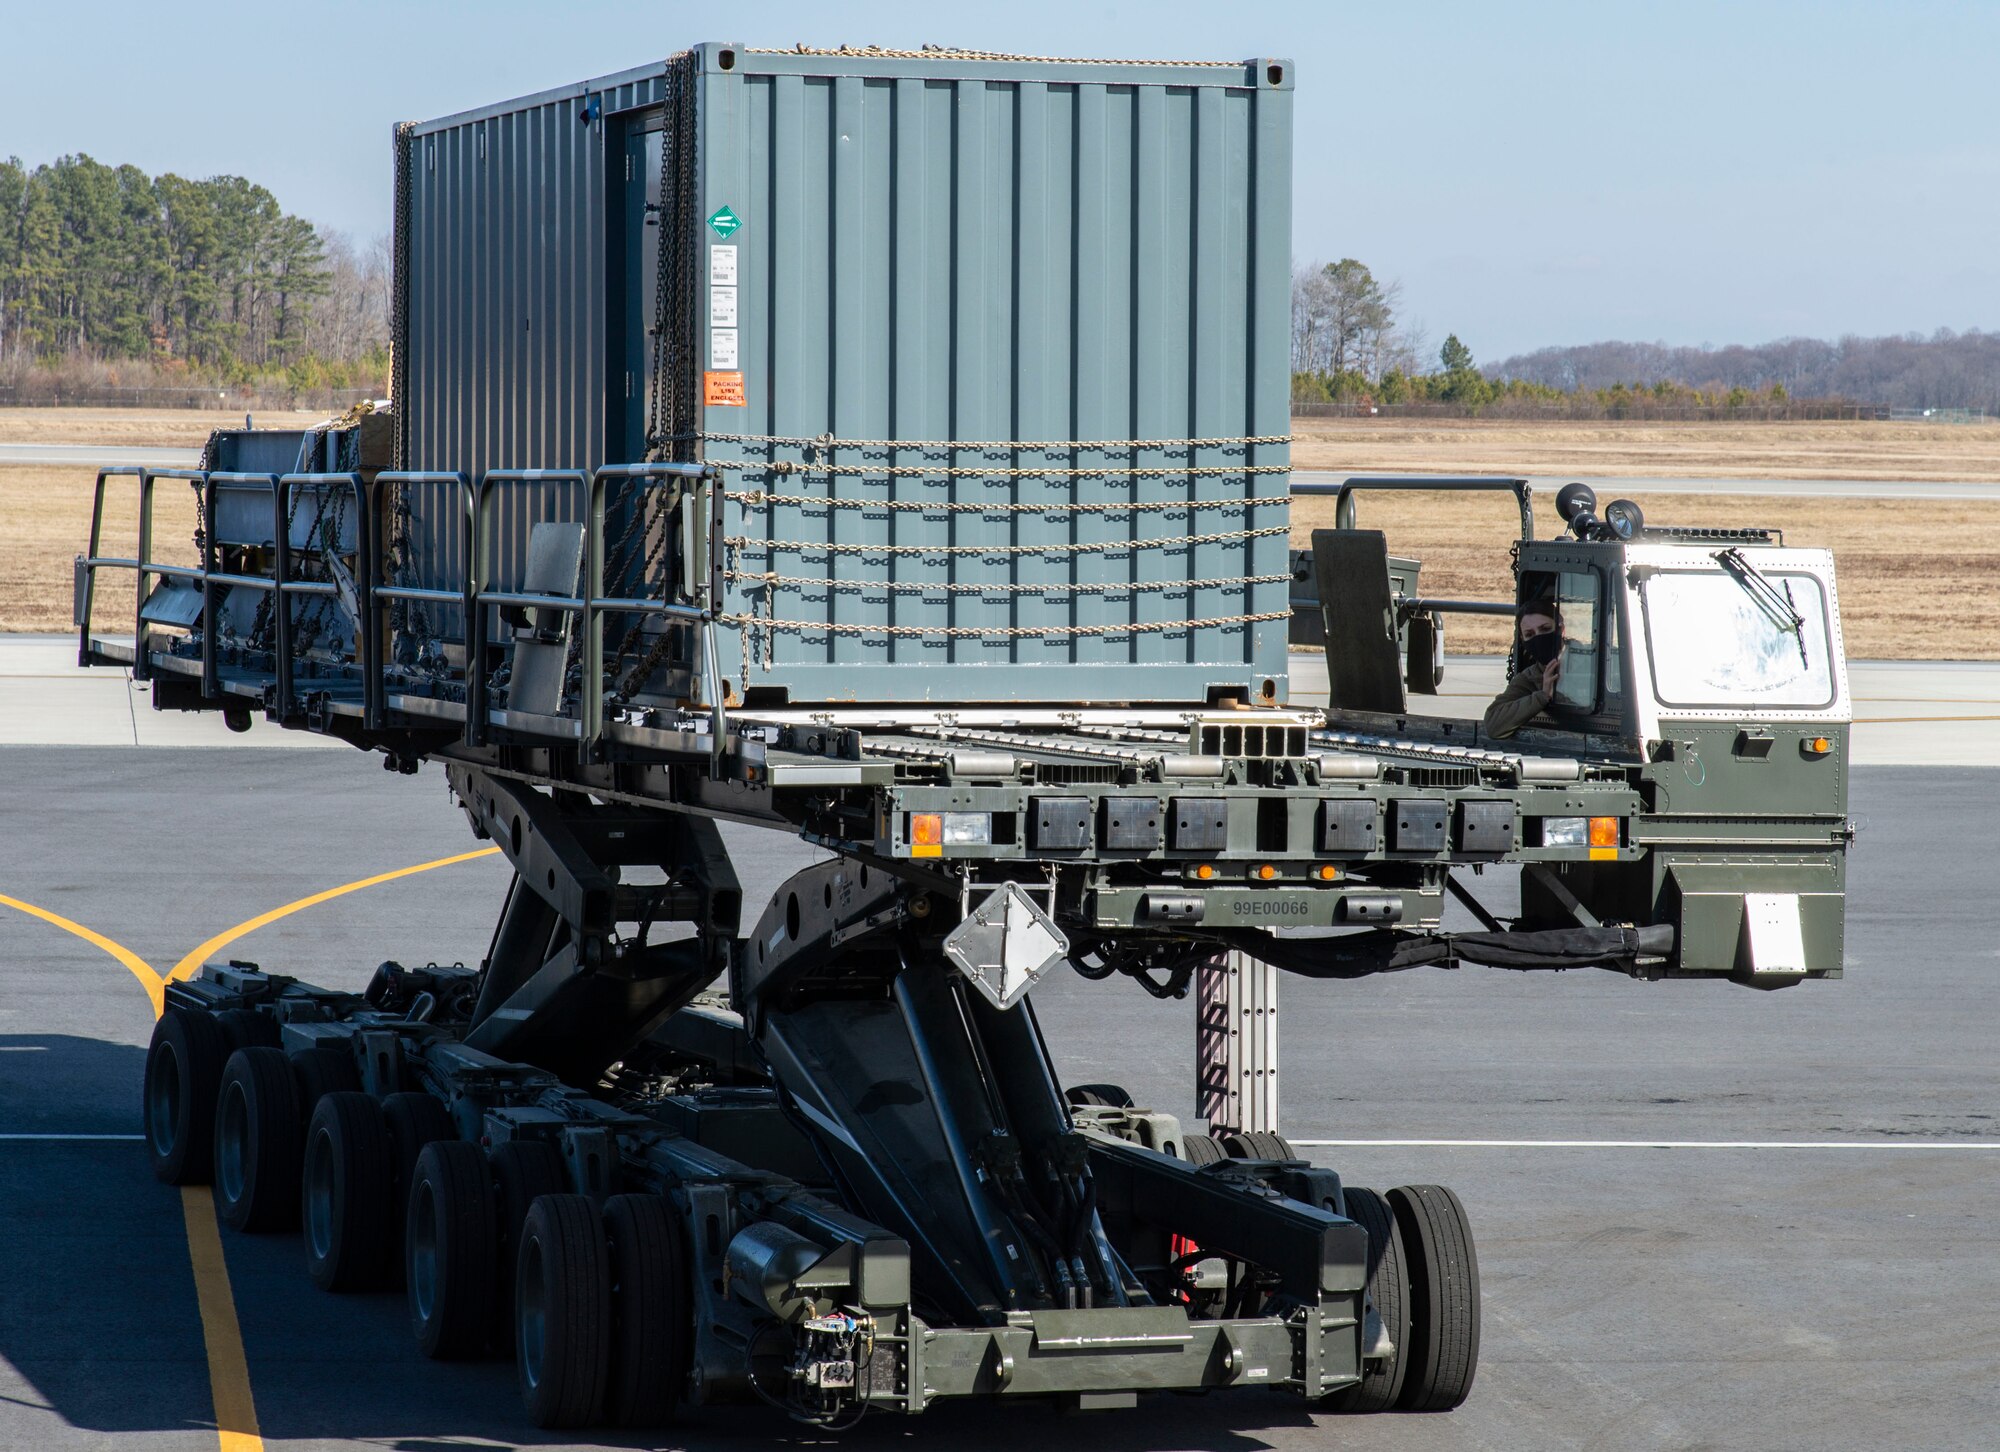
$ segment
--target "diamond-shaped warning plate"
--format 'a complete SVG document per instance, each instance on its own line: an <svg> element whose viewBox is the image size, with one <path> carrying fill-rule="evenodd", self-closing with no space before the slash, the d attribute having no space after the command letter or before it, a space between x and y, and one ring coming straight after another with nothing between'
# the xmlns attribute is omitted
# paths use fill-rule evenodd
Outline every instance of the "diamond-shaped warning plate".
<svg viewBox="0 0 2000 1452"><path fill-rule="evenodd" d="M946 956L992 1004L1003 1010L1011 1008L1047 973L1068 958L1069 944L1061 929L1015 884L1009 881L983 899L944 941Z"/></svg>

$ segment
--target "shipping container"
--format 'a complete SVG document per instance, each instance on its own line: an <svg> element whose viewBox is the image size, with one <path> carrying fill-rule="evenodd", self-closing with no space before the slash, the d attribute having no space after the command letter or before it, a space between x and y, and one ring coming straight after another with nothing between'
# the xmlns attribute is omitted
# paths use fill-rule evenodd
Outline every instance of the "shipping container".
<svg viewBox="0 0 2000 1452"><path fill-rule="evenodd" d="M1283 700L1288 599L1288 357L1292 66L1285 60L1215 63L1069 61L945 51L774 51L705 43L661 64L398 130L395 390L401 464L419 470L580 469L647 458L704 459L724 478L721 661L731 697L754 702ZM574 488L512 488L497 500L493 586L518 586L532 519L578 518ZM464 569L449 509L418 510L409 555L433 584ZM638 520L648 556L671 521Z"/></svg>

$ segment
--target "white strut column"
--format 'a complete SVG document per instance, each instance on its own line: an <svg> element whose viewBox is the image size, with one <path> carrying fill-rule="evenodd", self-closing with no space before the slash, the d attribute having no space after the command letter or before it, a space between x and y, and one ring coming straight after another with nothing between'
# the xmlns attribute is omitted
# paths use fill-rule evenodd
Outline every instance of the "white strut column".
<svg viewBox="0 0 2000 1452"><path fill-rule="evenodd" d="M1236 950L1219 955L1196 970L1197 1112L1206 1119L1210 1133L1278 1129L1278 1065L1277 968Z"/></svg>

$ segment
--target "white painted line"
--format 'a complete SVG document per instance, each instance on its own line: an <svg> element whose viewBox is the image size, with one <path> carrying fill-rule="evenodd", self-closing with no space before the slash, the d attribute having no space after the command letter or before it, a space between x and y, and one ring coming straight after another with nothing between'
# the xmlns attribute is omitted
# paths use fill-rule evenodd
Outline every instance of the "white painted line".
<svg viewBox="0 0 2000 1452"><path fill-rule="evenodd" d="M136 1142L144 1140L145 1135L134 1133L105 1134L101 1133L0 1133L0 1142Z"/></svg>
<svg viewBox="0 0 2000 1452"><path fill-rule="evenodd" d="M1813 1150L1915 1150L2000 1151L2000 1142L1975 1142L1887 1140L1809 1141L1559 1140L1457 1139L1292 1139L1291 1143L1299 1147L1373 1148L1378 1147L1437 1148L1604 1149Z"/></svg>

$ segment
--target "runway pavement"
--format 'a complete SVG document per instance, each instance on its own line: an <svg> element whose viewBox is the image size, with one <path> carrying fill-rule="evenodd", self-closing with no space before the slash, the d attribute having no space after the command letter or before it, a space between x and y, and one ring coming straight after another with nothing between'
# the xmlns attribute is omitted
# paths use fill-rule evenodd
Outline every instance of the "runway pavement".
<svg viewBox="0 0 2000 1452"><path fill-rule="evenodd" d="M1310 1151L1358 1184L1447 1182L1466 1200L1479 1237L1486 1325L1481 1371L1467 1406L1450 1416L1319 1417L1270 1392L1149 1400L1135 1412L1062 1419L1042 1408L941 1407L909 1424L873 1419L850 1440L928 1448L1516 1449L1984 1448L2000 1418L2000 1232L1989 1212L2000 1134L1991 973L1996 955L1983 849L1996 777L1986 771L1859 768L1853 806L1873 823L1854 852L1846 980L1764 994L1718 984L1639 984L1605 974L1412 973L1349 984L1283 983L1283 1127L1298 1140L1367 1142ZM325 1296L309 1288L296 1236L223 1238L257 1442L218 1438L203 1323L180 1197L151 1180L132 1134L151 1008L135 968L18 906L0 907L0 1447L212 1449L587 1446L526 1431L506 1364L427 1364L413 1348L399 1295ZM0 895L85 926L162 972L201 940L307 894L475 847L434 769L406 779L327 752L13 747L0 752ZM282 917L219 951L334 986L359 987L377 960L477 959L506 882L500 858L484 857L397 879ZM1066 1079L1123 1082L1144 1102L1192 1115L1192 1006L1065 975L1032 998ZM721 1447L825 1440L758 1408L712 1410L677 1436L616 1445ZM748 867L748 913L811 854L797 843L729 829ZM1510 889L1493 873L1478 886L1502 907Z"/></svg>
<svg viewBox="0 0 2000 1452"><path fill-rule="evenodd" d="M162 446L108 447L90 444L0 443L0 464L71 465L93 468L138 464L164 468L193 468L198 463L201 450Z"/></svg>
<svg viewBox="0 0 2000 1452"><path fill-rule="evenodd" d="M1781 497L1942 500L2000 500L2000 481L1866 481L1862 480L1638 476L1605 476L1580 473L1551 476L1527 476L1536 496L1551 497L1563 484L1574 481L1589 483L1602 501L1622 496L1663 493L1725 494ZM1293 482L1336 486L1346 478L1378 471L1356 469L1336 471L1299 469L1292 472Z"/></svg>

